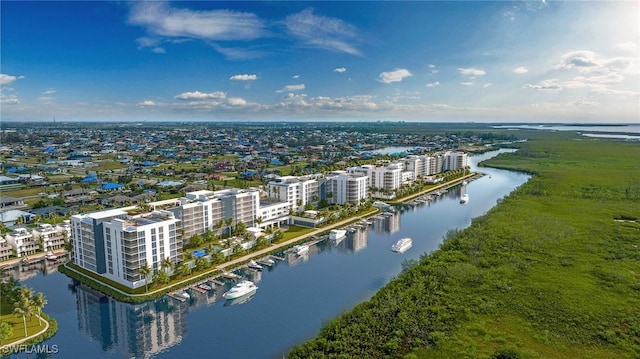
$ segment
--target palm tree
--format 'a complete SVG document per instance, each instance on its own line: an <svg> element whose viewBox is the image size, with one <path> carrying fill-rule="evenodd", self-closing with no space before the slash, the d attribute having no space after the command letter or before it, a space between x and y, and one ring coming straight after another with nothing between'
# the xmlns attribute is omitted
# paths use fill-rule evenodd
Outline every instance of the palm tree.
<svg viewBox="0 0 640 359"><path fill-rule="evenodd" d="M23 287L20 287L18 293L19 293L18 300L26 299L29 300L33 295L33 290L25 286L21 286Z"/></svg>
<svg viewBox="0 0 640 359"><path fill-rule="evenodd" d="M41 319L42 321L41 315L41 311L44 306L48 303L47 299L44 297L43 293L39 292L34 296L32 301L33 307L37 308L38 312L39 326L41 326Z"/></svg>
<svg viewBox="0 0 640 359"><path fill-rule="evenodd" d="M161 261L161 268L164 269L167 273L168 275L168 269L170 269L172 268L174 264L168 256Z"/></svg>
<svg viewBox="0 0 640 359"><path fill-rule="evenodd" d="M152 273L152 269L146 261L139 269L139 274L142 276L144 276L145 282L145 292L149 291L148 290L148 276Z"/></svg>
<svg viewBox="0 0 640 359"><path fill-rule="evenodd" d="M222 228L223 228L225 224L225 220L223 219L219 219L216 223L217 232L219 232L218 235L219 236L223 235L222 234Z"/></svg>
<svg viewBox="0 0 640 359"><path fill-rule="evenodd" d="M27 337L26 321L26 317L33 315L33 308L29 299L27 298L20 298L18 302L14 303L14 309L13 314L19 317L22 316L23 320L23 325L25 337Z"/></svg>
<svg viewBox="0 0 640 359"><path fill-rule="evenodd" d="M184 262L182 262L176 266L176 272L181 276L186 276L190 274L191 270L191 268Z"/></svg>
<svg viewBox="0 0 640 359"><path fill-rule="evenodd" d="M260 216L258 216L255 221L258 227L260 227L261 223L263 222L263 218Z"/></svg>
<svg viewBox="0 0 640 359"><path fill-rule="evenodd" d="M234 220L233 217L228 217L225 222L226 226L229 230L229 234L231 235L231 231Z"/></svg>

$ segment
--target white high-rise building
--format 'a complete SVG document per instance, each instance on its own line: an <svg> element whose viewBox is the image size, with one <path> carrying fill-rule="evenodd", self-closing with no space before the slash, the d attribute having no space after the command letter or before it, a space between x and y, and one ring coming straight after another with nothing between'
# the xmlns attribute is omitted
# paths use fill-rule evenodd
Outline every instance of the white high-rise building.
<svg viewBox="0 0 640 359"><path fill-rule="evenodd" d="M368 197L369 180L367 176L361 173L355 173L349 174L345 171L335 171L333 174L327 177L326 188L327 194L331 192L331 197L326 196L330 203L340 204L344 204L348 202L353 203L358 203L359 201Z"/></svg>
<svg viewBox="0 0 640 359"><path fill-rule="evenodd" d="M411 173L411 180L413 181L417 180L421 176L425 176L425 160L424 156L411 155L406 157L403 161L405 167L405 171Z"/></svg>
<svg viewBox="0 0 640 359"><path fill-rule="evenodd" d="M463 168L468 165L468 155L463 152L455 152L449 151L444 153L443 171L451 171Z"/></svg>
<svg viewBox="0 0 640 359"><path fill-rule="evenodd" d="M357 167L352 167L347 169L348 173L353 174L360 173L366 175L369 179L369 187L372 188L372 193L375 193L375 196L382 197L391 198L395 197L395 190L399 188L403 183L402 173L404 170L403 164L399 163L392 163L385 166L381 166L365 165Z"/></svg>
<svg viewBox="0 0 640 359"><path fill-rule="evenodd" d="M279 200L280 201L289 203L291 209L298 211L302 211L307 203L313 203L315 198L320 198L320 174L313 176L282 176L268 183L267 188L268 196Z"/></svg>
<svg viewBox="0 0 640 359"><path fill-rule="evenodd" d="M173 212L161 210L143 213L136 213L135 207L129 207L128 211L124 209L117 209L81 215L75 215L71 217L72 233L74 244L74 261L77 265L132 288L136 288L145 284L145 280L138 270L146 263L155 271L161 269L163 259L168 258L174 264L182 260L182 249L183 245L181 237L180 220L176 218Z"/></svg>

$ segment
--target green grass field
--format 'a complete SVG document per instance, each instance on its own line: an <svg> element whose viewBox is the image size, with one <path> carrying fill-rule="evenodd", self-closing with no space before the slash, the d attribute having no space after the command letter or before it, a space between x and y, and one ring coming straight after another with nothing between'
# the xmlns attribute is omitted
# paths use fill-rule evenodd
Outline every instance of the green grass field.
<svg viewBox="0 0 640 359"><path fill-rule="evenodd" d="M578 139L569 135L548 133L522 144L520 151L490 160L486 165L523 170L535 174L531 180L514 192L486 215L475 219L470 227L462 231L451 231L439 250L421 259L420 263L402 274L378 292L370 301L363 303L326 325L317 338L295 348L290 354L291 358L334 357L492 358L640 358L640 166L640 144Z"/></svg>

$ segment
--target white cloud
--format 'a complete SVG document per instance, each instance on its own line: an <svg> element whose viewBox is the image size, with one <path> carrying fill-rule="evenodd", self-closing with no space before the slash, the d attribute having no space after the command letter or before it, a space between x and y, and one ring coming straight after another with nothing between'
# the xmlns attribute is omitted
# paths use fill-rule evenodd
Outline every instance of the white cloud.
<svg viewBox="0 0 640 359"><path fill-rule="evenodd" d="M460 82L461 85L466 86L472 86L475 84L472 82Z"/></svg>
<svg viewBox="0 0 640 359"><path fill-rule="evenodd" d="M247 105L247 101L241 98L230 98L227 100L229 105L234 106L243 106Z"/></svg>
<svg viewBox="0 0 640 359"><path fill-rule="evenodd" d="M485 83L483 86L483 88L487 88L493 85L491 84L493 83Z"/></svg>
<svg viewBox="0 0 640 359"><path fill-rule="evenodd" d="M42 96L37 98L37 100L43 105L51 105L55 103L55 99L54 97L46 96Z"/></svg>
<svg viewBox="0 0 640 359"><path fill-rule="evenodd" d="M317 112L327 114L347 112L352 113L365 112L369 112L378 110L378 105L373 100L372 96L364 95L347 96L334 98L325 96L321 96L310 98L305 94L298 94L288 93L283 97L281 102L271 109L278 111L286 111L296 113L312 113Z"/></svg>
<svg viewBox="0 0 640 359"><path fill-rule="evenodd" d="M596 107L600 106L600 102L586 100L580 99L582 100L578 100L568 103L567 105L571 107Z"/></svg>
<svg viewBox="0 0 640 359"><path fill-rule="evenodd" d="M186 92L179 95L175 96L176 99L185 100L197 100L218 99L222 99L226 98L226 93L220 91L209 93L204 93L197 91L193 92Z"/></svg>
<svg viewBox="0 0 640 359"><path fill-rule="evenodd" d="M0 85L3 86L8 85L14 82L15 80L23 78L21 75L20 77L4 74L0 74Z"/></svg>
<svg viewBox="0 0 640 359"><path fill-rule="evenodd" d="M293 79L297 79L300 78L300 75L296 74L292 76Z"/></svg>
<svg viewBox="0 0 640 359"><path fill-rule="evenodd" d="M288 92L292 92L301 90L305 89L305 85L303 84L297 84L293 85L288 85L286 86L282 89L276 91L277 93Z"/></svg>
<svg viewBox="0 0 640 359"><path fill-rule="evenodd" d="M531 84L527 83L524 87L527 88L539 90L558 90L562 89L562 86L554 79L550 79L552 80L546 80L542 81L537 84Z"/></svg>
<svg viewBox="0 0 640 359"><path fill-rule="evenodd" d="M344 67L338 67L333 70L333 72L343 73L347 71L348 70Z"/></svg>
<svg viewBox="0 0 640 359"><path fill-rule="evenodd" d="M56 93L56 90L54 89L50 89L43 91L42 94L45 95L51 95Z"/></svg>
<svg viewBox="0 0 640 359"><path fill-rule="evenodd" d="M139 103L138 102L138 106L143 107L154 107L159 105L155 102L151 100L146 100Z"/></svg>
<svg viewBox="0 0 640 359"><path fill-rule="evenodd" d="M229 80L236 81L254 81L258 79L257 75L253 74L238 74L230 77Z"/></svg>
<svg viewBox="0 0 640 359"><path fill-rule="evenodd" d="M153 47L158 47L162 42L162 40L158 38L154 37L141 37L136 39L137 44L138 42L139 48Z"/></svg>
<svg viewBox="0 0 640 359"><path fill-rule="evenodd" d="M528 69L525 67L521 66L514 69L513 72L517 74L524 74L528 72Z"/></svg>
<svg viewBox="0 0 640 359"><path fill-rule="evenodd" d="M166 51L164 48L160 47L156 47L152 49L152 52L159 54L163 54L167 52Z"/></svg>
<svg viewBox="0 0 640 359"><path fill-rule="evenodd" d="M474 68L460 68L458 69L460 73L461 74L465 76L482 76L486 74L487 73L483 70Z"/></svg>
<svg viewBox="0 0 640 359"><path fill-rule="evenodd" d="M8 94L0 93L0 104L7 105L15 105L20 103L19 99L18 98L15 94Z"/></svg>
<svg viewBox="0 0 640 359"><path fill-rule="evenodd" d="M434 81L436 82L429 83L425 86L430 87L435 87L440 85L440 82L438 81Z"/></svg>
<svg viewBox="0 0 640 359"><path fill-rule="evenodd" d="M572 69L576 70L580 72L591 72L595 68L597 68L601 66L598 61L594 52L590 51L581 50L579 51L573 51L565 54L561 57L562 59L561 63L557 64L553 69Z"/></svg>
<svg viewBox="0 0 640 359"><path fill-rule="evenodd" d="M210 43L211 47L224 56L229 60L239 61L258 58L264 57L267 53L263 51L259 50L255 50L250 48L228 47L223 47L219 45L214 43Z"/></svg>
<svg viewBox="0 0 640 359"><path fill-rule="evenodd" d="M361 55L361 52L353 45L349 43L357 38L355 27L339 19L315 15L312 9L308 8L296 14L290 15L286 17L283 23L288 33L295 38L301 41L304 46L354 55Z"/></svg>
<svg viewBox="0 0 640 359"><path fill-rule="evenodd" d="M592 51L584 50L567 52L561 56L561 61L551 68L556 78L541 81L537 84L526 84L525 88L541 90L558 90L563 89L570 90L585 89L598 94L610 95L635 96L639 94L637 84L633 79L640 74L640 59L632 57L616 57L606 58ZM616 85L620 88L612 88ZM629 86L634 89L630 91Z"/></svg>
<svg viewBox="0 0 640 359"><path fill-rule="evenodd" d="M404 69L396 69L393 71L380 73L378 81L388 84L394 82L399 82L403 80L405 78L412 76L412 75L408 70Z"/></svg>
<svg viewBox="0 0 640 359"><path fill-rule="evenodd" d="M194 10L173 8L164 2L136 2L132 7L128 19L129 23L145 27L148 33L154 36L202 39L203 40L226 41L251 40L266 36L265 25L255 14L228 10ZM138 44L151 41L138 39Z"/></svg>

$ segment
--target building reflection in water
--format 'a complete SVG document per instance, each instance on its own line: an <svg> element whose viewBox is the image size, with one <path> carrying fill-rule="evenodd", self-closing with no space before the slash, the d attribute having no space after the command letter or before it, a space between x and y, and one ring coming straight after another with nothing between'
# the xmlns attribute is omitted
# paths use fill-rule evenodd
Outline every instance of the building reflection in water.
<svg viewBox="0 0 640 359"><path fill-rule="evenodd" d="M80 331L100 343L102 350L109 352L121 351L125 357L134 358L149 357L181 342L185 330L187 305L165 297L156 300L138 304L132 304L120 302L79 283L75 288L78 310L78 324Z"/></svg>
<svg viewBox="0 0 640 359"><path fill-rule="evenodd" d="M396 232L400 229L400 214L396 212L385 212L382 214L372 217L373 224L373 228L376 232L381 233L385 233L392 234Z"/></svg>
<svg viewBox="0 0 640 359"><path fill-rule="evenodd" d="M34 277L38 274L47 275L57 272L59 264L67 263L68 259L68 255L62 255L57 260L53 261L42 259L27 261L29 262L15 262L14 264L6 266L2 268L2 279L12 277L20 281L24 281L30 278Z"/></svg>

